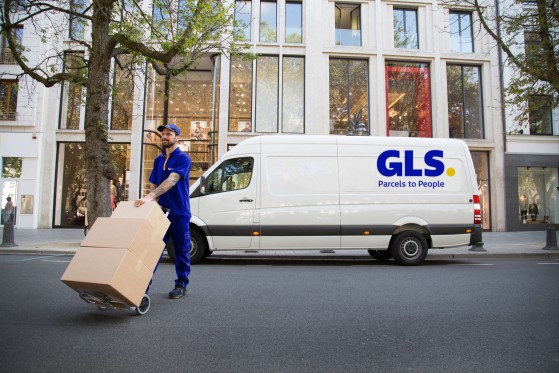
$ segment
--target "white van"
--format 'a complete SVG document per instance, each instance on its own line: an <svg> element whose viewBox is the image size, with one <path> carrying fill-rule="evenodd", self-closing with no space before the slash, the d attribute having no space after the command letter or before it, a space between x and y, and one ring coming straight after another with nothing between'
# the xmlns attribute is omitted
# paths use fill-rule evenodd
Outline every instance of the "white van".
<svg viewBox="0 0 559 373"><path fill-rule="evenodd" d="M365 249L377 260L395 259L400 265L417 265L425 259L428 249L475 244L481 241L481 212L475 172L467 145L462 140L442 139L292 135L257 136L237 144L190 187L192 262L196 262L216 250L276 250Z"/></svg>

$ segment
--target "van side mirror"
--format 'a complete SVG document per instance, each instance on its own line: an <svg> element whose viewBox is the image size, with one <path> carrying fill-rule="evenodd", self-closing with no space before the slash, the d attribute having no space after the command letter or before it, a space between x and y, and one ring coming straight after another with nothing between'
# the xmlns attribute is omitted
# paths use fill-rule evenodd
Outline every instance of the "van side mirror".
<svg viewBox="0 0 559 373"><path fill-rule="evenodd" d="M201 176L200 179L200 192L202 195L206 195L207 187L207 181L205 177L203 176Z"/></svg>

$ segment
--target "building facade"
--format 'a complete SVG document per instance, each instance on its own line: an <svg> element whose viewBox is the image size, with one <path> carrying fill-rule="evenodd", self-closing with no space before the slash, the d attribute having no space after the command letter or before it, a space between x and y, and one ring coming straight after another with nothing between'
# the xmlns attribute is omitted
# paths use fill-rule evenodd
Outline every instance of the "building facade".
<svg viewBox="0 0 559 373"><path fill-rule="evenodd" d="M245 22L239 31L256 56L254 60L211 54L202 57L193 69L168 81L146 66L139 66L132 75L114 65L114 86L109 123L111 154L117 175L112 183L114 201L134 199L146 193L152 160L160 152L157 126L162 123L164 110L168 112L169 121L181 127L181 148L193 158L192 182L232 146L252 136L280 134L351 135L461 138L468 144L475 164L482 203L483 229L497 231L522 229L531 224L518 224L518 207L508 202L515 193L509 183L518 167L552 167L553 144L557 145L557 124L555 119L552 135L544 137L505 135L501 101L499 55L490 37L475 27L476 15L468 6L450 7L436 1L327 0L236 1L236 18ZM1 81L0 152L2 159L2 202L10 195L17 205L16 228L84 226L87 196L83 147L85 139L83 89L69 83L47 89L24 78L14 81L3 77ZM20 32L21 43L29 48L31 58L39 58L41 47L40 38L24 27ZM546 153L530 152L529 161L520 150L525 148L522 141L547 143ZM19 70L3 47L0 71ZM548 216L550 222L559 222L557 199ZM557 183L557 168L555 164L554 175L543 177L544 182ZM74 48L65 60L67 67L72 65L71 53L81 53ZM166 83L169 90L169 100L163 99ZM79 31L87 34L87 26Z"/></svg>
<svg viewBox="0 0 559 373"><path fill-rule="evenodd" d="M506 211L506 226L508 230L540 230L551 223L557 225L559 220L559 109L552 109L550 96L542 95L531 95L528 104L528 119L522 121L518 119L518 110L514 107L507 107L504 112L506 142L504 164ZM527 58L540 59L542 54L538 50L541 42L539 36L533 30L527 28L514 37L518 44L510 43L516 53L525 53ZM507 1L498 3L500 13L505 15L512 14L528 14L537 10L536 2L531 1L516 3ZM518 71L505 60L503 64L503 84L507 87Z"/></svg>

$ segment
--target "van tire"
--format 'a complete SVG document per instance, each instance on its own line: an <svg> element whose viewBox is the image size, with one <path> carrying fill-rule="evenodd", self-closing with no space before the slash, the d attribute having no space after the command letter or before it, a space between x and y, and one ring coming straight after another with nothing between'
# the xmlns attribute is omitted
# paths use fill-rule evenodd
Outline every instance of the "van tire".
<svg viewBox="0 0 559 373"><path fill-rule="evenodd" d="M428 249L428 243L424 236L419 233L412 231L408 231L398 234L392 242L391 247L391 254L398 264L409 266L417 265L423 262L427 255Z"/></svg>
<svg viewBox="0 0 559 373"><path fill-rule="evenodd" d="M390 250L368 250L369 255L373 258L379 261L387 261L392 258L392 254Z"/></svg>
<svg viewBox="0 0 559 373"><path fill-rule="evenodd" d="M191 264L197 263L205 257L204 255L207 249L207 245L206 241L205 236L198 231L191 228L190 235L191 246L190 253L190 258Z"/></svg>
<svg viewBox="0 0 559 373"><path fill-rule="evenodd" d="M211 253L207 247L205 239L201 234L194 230L191 230L190 235L190 254L191 264L193 264L208 256L207 252ZM176 261L175 260L175 255L174 246L172 238L169 238L166 248L168 255L172 262Z"/></svg>

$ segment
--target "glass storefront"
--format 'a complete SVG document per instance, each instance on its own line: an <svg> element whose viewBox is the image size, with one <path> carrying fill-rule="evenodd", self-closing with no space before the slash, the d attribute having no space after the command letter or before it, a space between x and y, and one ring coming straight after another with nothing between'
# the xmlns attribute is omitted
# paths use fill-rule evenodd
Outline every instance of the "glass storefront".
<svg viewBox="0 0 559 373"><path fill-rule="evenodd" d="M558 175L558 169L547 167L517 167L518 181L518 219L521 224L536 224L559 223L559 203L557 195Z"/></svg>
<svg viewBox="0 0 559 373"><path fill-rule="evenodd" d="M230 132L252 132L252 126L251 122L252 114L252 65L252 61L244 60L240 58L231 57L230 81L229 98L229 123L228 128Z"/></svg>
<svg viewBox="0 0 559 373"><path fill-rule="evenodd" d="M490 221L491 214L490 203L489 160L489 153L478 151L471 151L471 155L476 173L477 182L480 199L482 222L482 227L485 231L491 229L491 219Z"/></svg>
<svg viewBox="0 0 559 373"><path fill-rule="evenodd" d="M87 182L86 177L84 143L58 143L58 150L54 226L70 227L86 225L87 203ZM128 200L130 172L130 144L110 144L110 154L115 170L115 179L111 181L113 196L111 202L115 205L122 201Z"/></svg>
<svg viewBox="0 0 559 373"><path fill-rule="evenodd" d="M424 63L408 63L390 62L386 64L386 70L387 104L386 108L387 114L387 132L389 136L412 137L432 137L431 114L430 79L430 72L429 65Z"/></svg>
<svg viewBox="0 0 559 373"><path fill-rule="evenodd" d="M330 103L329 107L330 115L330 134L346 134L349 130L353 131L356 124L363 123L368 131L369 127L368 90L368 60L362 60L338 59L331 58L329 70L329 87Z"/></svg>
<svg viewBox="0 0 559 373"><path fill-rule="evenodd" d="M167 123L177 124L181 131L179 147L184 152L188 153L192 160L190 183L194 182L215 160L217 156L217 136L219 104L220 73L219 66L221 61L219 57L209 58L202 58L199 70L189 70L177 76L172 77L166 82L165 76L158 75L152 68L148 68L148 80L146 86L146 110L143 143L143 159L141 195L149 193L149 178L155 157L162 152L160 137L157 127L164 123L164 111L168 112ZM166 84L168 90L167 101L165 97Z"/></svg>

